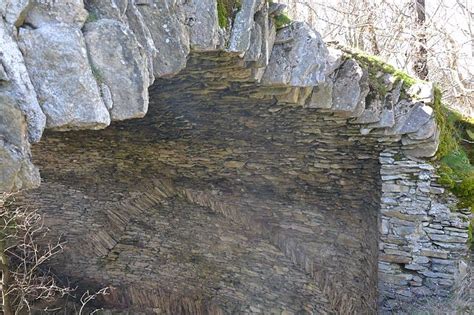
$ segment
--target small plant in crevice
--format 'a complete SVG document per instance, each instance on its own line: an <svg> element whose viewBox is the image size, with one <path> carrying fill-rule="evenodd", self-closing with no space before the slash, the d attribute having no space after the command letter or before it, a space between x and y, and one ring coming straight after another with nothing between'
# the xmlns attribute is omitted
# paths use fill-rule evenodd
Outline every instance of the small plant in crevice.
<svg viewBox="0 0 474 315"><path fill-rule="evenodd" d="M450 109L442 103L442 93L437 85L434 89L434 101L432 106L438 128L440 132L439 139L439 146L435 157L431 162L436 166L439 183L444 186L456 196L459 200L457 207L459 209L469 209L474 215L474 142L470 135L474 136L474 119L463 117L461 114ZM387 92L386 85L379 73L391 73L395 78L395 82L402 82L401 96L406 97L409 88L418 82L423 82L396 68L388 64L376 56L372 56L358 50L338 45L336 46L346 54L346 58L353 58L359 63L361 67L367 70L369 74L369 85L383 98ZM469 234L470 244L473 245L473 231L474 219L469 229Z"/></svg>
<svg viewBox="0 0 474 315"><path fill-rule="evenodd" d="M85 22L86 23L94 22L100 19L99 18L99 17L96 12L92 11L89 11L88 16Z"/></svg>
<svg viewBox="0 0 474 315"><path fill-rule="evenodd" d="M284 13L280 13L274 17L274 21L277 29L283 28L284 27L290 24L292 21L288 16L288 15Z"/></svg>
<svg viewBox="0 0 474 315"><path fill-rule="evenodd" d="M100 70L95 66L91 63L90 65L92 73L98 84L100 84L104 83L104 78Z"/></svg>
<svg viewBox="0 0 474 315"><path fill-rule="evenodd" d="M235 17L236 13L241 9L241 0L216 0L217 2L217 6L218 22L220 27L224 29L228 28L230 26L228 22L232 22Z"/></svg>

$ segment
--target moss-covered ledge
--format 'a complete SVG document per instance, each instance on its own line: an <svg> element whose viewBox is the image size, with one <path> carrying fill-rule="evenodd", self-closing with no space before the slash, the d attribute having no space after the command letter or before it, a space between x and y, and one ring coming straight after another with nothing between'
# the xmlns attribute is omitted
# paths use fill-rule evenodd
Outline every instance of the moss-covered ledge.
<svg viewBox="0 0 474 315"><path fill-rule="evenodd" d="M439 177L438 181L459 199L458 206L451 211L461 211L474 213L474 149L472 143L474 139L474 119L466 117L444 104L442 98L442 92L439 86L433 86L433 101L431 105L433 109L437 125L439 129L439 145L436 155L430 161L436 168L436 172ZM394 84L401 83L401 95L410 95L416 99L417 95L413 93L413 86L417 84L429 84L428 82L415 78L403 71L397 69L380 58L355 49L337 45L337 48L344 52L346 58L355 58L362 67L368 71L370 89L377 92L370 94L366 98L377 97L384 98L387 93L387 84L382 74L390 73L395 79ZM473 246L473 232L474 218L469 228L469 245Z"/></svg>

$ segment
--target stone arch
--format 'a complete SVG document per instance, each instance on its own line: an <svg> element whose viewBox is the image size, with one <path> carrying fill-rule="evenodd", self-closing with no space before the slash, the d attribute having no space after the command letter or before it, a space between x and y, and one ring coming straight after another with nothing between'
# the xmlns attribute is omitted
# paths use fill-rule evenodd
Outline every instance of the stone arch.
<svg viewBox="0 0 474 315"><path fill-rule="evenodd" d="M84 106L83 111L69 112L63 107L60 115L42 105L52 129L97 129L116 121L101 131L47 131L41 142L33 147L33 161L41 170L43 182L39 188L21 194L19 202L36 206L43 211L53 237L62 234L72 246L53 266L83 286L113 284L113 294L104 302L108 307L144 311L158 310L167 313L274 312L376 312L378 294L390 301L402 296L409 300L432 291L430 285L449 288L454 274L437 270L435 260L440 258L454 263L463 249L450 246L465 237L433 238L430 229L464 228L461 215L451 215L444 203L431 201L440 191L433 181L433 168L418 159L435 154L439 135L433 114L431 85L415 85L409 92L392 73L375 72L352 54L325 45L317 32L298 22L277 31L273 18L282 7L257 1L245 1L227 34L218 27L215 1L190 2L185 5L136 3L122 7L103 1L87 1L98 21L88 21L78 34L77 16L83 16L80 4L73 18L57 7L58 15L43 19L41 3L31 9L29 22L37 28L20 30L19 42L37 94L49 100L51 87L37 81L47 68L36 60L32 45L52 31L84 38L71 42L87 48L91 72L95 80L99 106ZM19 129L23 139L14 145L22 149L20 156L11 158L20 171L12 172L9 188L34 186L38 180L28 156L29 145L24 138L31 129ZM59 81L64 71L50 74ZM67 88L61 100L71 100ZM91 109L96 116L82 115ZM108 61L118 65L111 71ZM122 54L109 55L118 48ZM384 93L377 86L383 82Z"/></svg>

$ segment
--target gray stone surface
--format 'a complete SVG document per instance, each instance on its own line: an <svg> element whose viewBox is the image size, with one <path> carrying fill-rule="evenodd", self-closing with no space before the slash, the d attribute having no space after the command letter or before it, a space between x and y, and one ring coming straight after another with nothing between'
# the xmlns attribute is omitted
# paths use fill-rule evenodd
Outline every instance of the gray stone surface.
<svg viewBox="0 0 474 315"><path fill-rule="evenodd" d="M404 312L419 308L423 309L423 297L434 295L443 296L442 291L449 292L456 280L459 271L456 267L448 268L442 266L455 266L465 258L467 253L467 235L464 231L456 232L452 227L462 222L467 229L469 219L461 212L452 213L450 209L455 201L436 185L436 175L431 165L403 158L393 159L399 152L400 148L393 148L382 153L380 158L383 187L396 187L396 189L384 190L381 200L381 228L383 232L380 236L380 254L384 263L383 268L379 268L379 288L382 313ZM420 151L422 146L417 146Z"/></svg>
<svg viewBox="0 0 474 315"><path fill-rule="evenodd" d="M333 100L332 109L336 112L340 113L349 117L356 117L360 115L364 109L364 103L360 101L365 100L365 96L367 93L362 86L368 80L367 73L364 73L363 69L358 65L356 61L349 59L339 69L335 78L333 90Z"/></svg>
<svg viewBox="0 0 474 315"><path fill-rule="evenodd" d="M433 115L430 119L415 132L414 133L410 133L407 135L409 139L416 140L424 140L429 138L433 136L437 131L438 130L436 122L434 118L434 116Z"/></svg>
<svg viewBox="0 0 474 315"><path fill-rule="evenodd" d="M270 60L262 80L262 85L281 86L285 85L302 87L313 86L325 81L326 61L328 53L327 49L322 41L321 36L307 25L303 23L293 23L293 24L278 31Z"/></svg>
<svg viewBox="0 0 474 315"><path fill-rule="evenodd" d="M87 23L83 31L86 44L92 69L96 72L96 79L99 84L105 84L108 88L111 95L112 103L109 109L112 120L120 120L143 117L146 113L148 108L148 96L149 76L147 68L147 56L138 49L138 43L132 31L125 25L115 20L105 19L101 19L96 22ZM105 98L106 94L105 92L102 97Z"/></svg>
<svg viewBox="0 0 474 315"><path fill-rule="evenodd" d="M39 185L40 179L38 169L32 163L30 159L29 144L27 138L27 125L22 112L19 108L15 99L7 94L1 94L5 84L0 83L0 177L0 191L17 191L21 189L33 188Z"/></svg>
<svg viewBox="0 0 474 315"><path fill-rule="evenodd" d="M181 22L184 18L184 12L175 1L168 0L156 1L136 6L143 19L144 24L147 26L149 33L154 44L153 65L153 72L155 77L170 76L179 72L186 65L186 58L190 50L190 38L185 25Z"/></svg>
<svg viewBox="0 0 474 315"><path fill-rule="evenodd" d="M8 90L5 86L5 93L9 94L14 97L19 106L26 118L28 129L28 137L31 142L36 142L40 139L46 123L46 118L41 109L38 103L36 94L32 84L21 53L16 42L8 33L6 24L0 20L0 63L5 74L8 78L9 83Z"/></svg>
<svg viewBox="0 0 474 315"><path fill-rule="evenodd" d="M333 94L333 83L332 78L328 77L326 82L322 82L313 88L313 92L310 101L307 106L309 108L313 108L330 109L332 106L333 98L332 100Z"/></svg>
<svg viewBox="0 0 474 315"><path fill-rule="evenodd" d="M110 122L109 114L100 96L98 87L88 60L85 43L82 34L79 29L63 24L59 25L49 24L34 30L21 29L19 35L21 48L28 71L38 96L43 111L47 117L47 127L60 130L85 128L98 129L106 127Z"/></svg>
<svg viewBox="0 0 474 315"><path fill-rule="evenodd" d="M260 0L243 0L241 5L241 9L237 12L231 33L228 50L234 52L244 54L248 50L251 45L251 39L252 31L255 27L254 18L257 8L264 1Z"/></svg>
<svg viewBox="0 0 474 315"><path fill-rule="evenodd" d="M83 0L62 0L58 1L54 0L30 0L31 4L26 15L25 22L37 28L49 24L56 24L63 23L80 28L81 28L87 18L88 13L85 9Z"/></svg>
<svg viewBox="0 0 474 315"><path fill-rule="evenodd" d="M222 37L218 23L217 14L217 1L213 0L193 0L189 1L186 1L184 5L184 10L186 17L186 23L189 33L190 48L195 51L209 51L216 50L221 42L221 37Z"/></svg>
<svg viewBox="0 0 474 315"><path fill-rule="evenodd" d="M146 53L147 57L147 65L149 76L149 80L151 84L155 80L154 69L154 57L157 53L157 49L153 40L150 30L145 23L145 19L135 4L131 4L126 7L126 16L129 28L132 30L140 44L140 48Z"/></svg>
<svg viewBox="0 0 474 315"><path fill-rule="evenodd" d="M416 103L406 114L402 116L395 127L395 132L399 134L413 133L416 132L424 125L433 117L433 109L429 106L422 103Z"/></svg>
<svg viewBox="0 0 474 315"><path fill-rule="evenodd" d="M11 24L16 26L20 26L24 21L26 14L28 10L31 6L33 1L31 0L3 0L0 5L0 12L2 16L4 16L5 21L7 24Z"/></svg>
<svg viewBox="0 0 474 315"><path fill-rule="evenodd" d="M88 12L87 22L93 22L98 19L104 18L113 19L124 23L127 21L127 17L126 13L129 8L136 8L134 4L138 1L120 0L86 0L86 8Z"/></svg>

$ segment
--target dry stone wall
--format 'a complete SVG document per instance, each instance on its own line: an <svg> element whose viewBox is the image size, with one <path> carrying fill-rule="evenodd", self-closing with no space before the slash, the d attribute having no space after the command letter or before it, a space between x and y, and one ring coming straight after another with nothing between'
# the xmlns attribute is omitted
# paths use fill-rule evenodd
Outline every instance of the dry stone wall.
<svg viewBox="0 0 474 315"><path fill-rule="evenodd" d="M423 302L434 296L449 296L457 278L465 276L466 253L467 231L469 223L469 212L452 211L456 206L456 200L446 194L443 188L436 184L436 177L433 166L424 162L409 160L400 155L398 150L388 149L380 154L382 187L381 206L379 273L379 287L382 307L388 312L414 300Z"/></svg>
<svg viewBox="0 0 474 315"><path fill-rule="evenodd" d="M452 286L458 262L466 252L466 215L451 213L441 188L436 186L433 167L419 160L435 155L440 135L431 106L433 102L432 84L419 83L407 91L394 75L371 69L337 49L325 46L319 34L301 22L277 30L273 17L281 12L281 5L255 0L245 0L227 29L218 27L217 1L124 1L114 0L20 1L6 0L0 6L2 21L0 29L0 157L0 191L9 191L37 187L40 181L36 165L40 168L43 182L39 188L21 194L19 202L40 208L55 237L63 233L72 247L52 266L83 287L113 285L113 294L101 303L109 308L161 313L300 313L376 313L378 295L382 312L433 294L447 294ZM49 129L39 144L34 144L32 159L29 145L40 140L44 128Z"/></svg>

